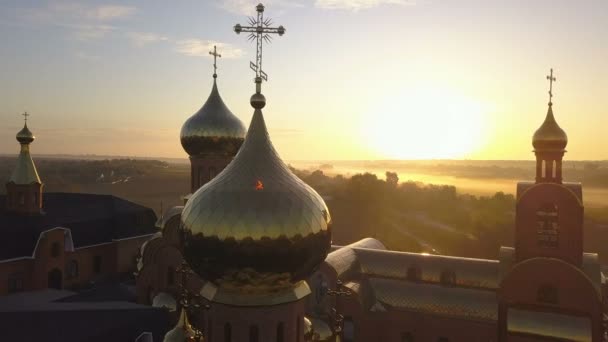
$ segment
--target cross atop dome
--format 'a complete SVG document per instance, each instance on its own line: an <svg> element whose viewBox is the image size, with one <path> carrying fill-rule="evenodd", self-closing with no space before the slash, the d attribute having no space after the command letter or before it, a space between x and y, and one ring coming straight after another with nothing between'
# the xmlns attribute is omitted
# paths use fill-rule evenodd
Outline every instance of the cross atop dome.
<svg viewBox="0 0 608 342"><path fill-rule="evenodd" d="M268 18L264 19L264 5L260 3L256 6L257 18L250 17L249 22L250 26L243 26L237 23L234 27L234 31L238 34L242 32L248 32L251 34L247 37L251 41L256 40L256 63L250 62L250 67L256 74L255 80L256 86L256 94L251 98L251 103L254 108L262 108L265 104L265 99L261 96L255 96L257 95L261 95L261 83L268 80L267 74L262 70L262 59L263 43L264 41L268 43L272 40L271 34L277 34L281 36L285 33L285 29L282 25L277 27L271 27L272 23L272 20Z"/></svg>
<svg viewBox="0 0 608 342"><path fill-rule="evenodd" d="M552 85L555 80L556 82L556 78L553 75L553 70L551 67L550 71L550 75L548 75L547 74L546 79L549 80L550 86L549 92L548 93L550 97L549 105L551 106L552 104L552 99L553 95L552 90Z"/></svg>
<svg viewBox="0 0 608 342"><path fill-rule="evenodd" d="M217 78L217 57L222 57L221 54L217 53L217 49L215 45L214 46L213 51L209 51L209 54L213 56L214 60L213 66L214 68L213 78Z"/></svg>
<svg viewBox="0 0 608 342"><path fill-rule="evenodd" d="M20 115L24 116L25 125L26 123L27 125L28 116L29 116L31 115L26 112L28 111L24 112L24 113Z"/></svg>

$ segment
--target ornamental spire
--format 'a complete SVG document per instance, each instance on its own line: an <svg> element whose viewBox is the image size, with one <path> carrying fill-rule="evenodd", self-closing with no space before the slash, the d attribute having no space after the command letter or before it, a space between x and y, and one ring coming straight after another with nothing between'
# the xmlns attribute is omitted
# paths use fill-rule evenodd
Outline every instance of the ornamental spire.
<svg viewBox="0 0 608 342"><path fill-rule="evenodd" d="M553 68L551 68L550 71L550 75L548 75L547 74L546 79L549 80L550 88L548 93L549 95L549 106L552 106L552 99L553 95L552 90L552 85L555 80L556 82L556 78L553 75Z"/></svg>
<svg viewBox="0 0 608 342"><path fill-rule="evenodd" d="M285 33L285 29L282 25L277 27L271 27L272 23L272 20L263 16L264 12L264 5L260 3L256 6L257 18L250 17L249 22L250 26L243 26L237 23L234 27L234 31L238 34L242 32L248 32L251 34L247 37L251 41L256 40L256 63L250 62L250 67L256 74L255 80L256 86L256 93L251 99L251 103L254 108L259 109L263 108L265 105L265 99L261 93L261 85L263 80L266 81L268 80L267 74L262 70L263 42L271 43L272 38L271 34L277 34L281 36Z"/></svg>
<svg viewBox="0 0 608 342"><path fill-rule="evenodd" d="M217 77L217 57L222 57L221 54L217 53L217 49L215 45L214 44L213 51L209 51L209 54L213 56L214 60L213 66L214 68L213 78L216 79Z"/></svg>

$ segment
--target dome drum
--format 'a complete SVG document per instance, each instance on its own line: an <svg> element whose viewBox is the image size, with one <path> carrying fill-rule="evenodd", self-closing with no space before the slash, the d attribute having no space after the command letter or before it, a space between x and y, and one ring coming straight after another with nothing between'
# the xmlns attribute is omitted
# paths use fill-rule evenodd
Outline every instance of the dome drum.
<svg viewBox="0 0 608 342"><path fill-rule="evenodd" d="M183 134L180 140L183 148L191 157L210 155L227 156L234 156L238 151L243 142L244 138L235 137L221 136L226 132L214 132L216 133L203 132L199 131L195 132L190 131Z"/></svg>

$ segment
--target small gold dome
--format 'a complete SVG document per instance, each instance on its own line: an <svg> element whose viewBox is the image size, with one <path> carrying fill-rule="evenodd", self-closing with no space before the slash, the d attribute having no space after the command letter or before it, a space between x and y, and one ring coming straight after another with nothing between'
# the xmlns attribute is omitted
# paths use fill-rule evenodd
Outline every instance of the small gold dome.
<svg viewBox="0 0 608 342"><path fill-rule="evenodd" d="M16 136L17 141L22 144L28 144L34 141L35 137L32 132L28 129L27 124L25 124L22 130L19 131Z"/></svg>
<svg viewBox="0 0 608 342"><path fill-rule="evenodd" d="M554 117L551 102L549 105L547 115L543 123L534 134L532 143L534 148L537 150L564 150L567 144L568 140L567 136L564 130L559 127Z"/></svg>
<svg viewBox="0 0 608 342"><path fill-rule="evenodd" d="M196 334L189 322L185 310L181 309L180 316L178 321L174 328L165 334L163 342L185 342L196 341ZM203 342L201 339L199 342Z"/></svg>
<svg viewBox="0 0 608 342"><path fill-rule="evenodd" d="M204 105L183 124L180 134L181 143L185 151L191 156L205 155L208 154L234 156L238 151L244 139L246 133L244 124L231 112L223 101L219 93L216 81L214 80L212 91Z"/></svg>

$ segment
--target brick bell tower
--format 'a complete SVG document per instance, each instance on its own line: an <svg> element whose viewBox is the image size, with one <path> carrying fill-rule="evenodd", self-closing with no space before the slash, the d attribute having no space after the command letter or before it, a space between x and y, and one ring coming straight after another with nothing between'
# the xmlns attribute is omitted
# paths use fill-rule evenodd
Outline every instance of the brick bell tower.
<svg viewBox="0 0 608 342"><path fill-rule="evenodd" d="M534 183L522 182L518 184L516 216L516 256L518 261L534 257L549 257L561 259L580 267L583 254L583 217L582 188L580 183L564 183L562 179L562 161L568 141L567 135L556 122L553 112L552 93L552 85L555 80L552 69L549 78L551 86L549 91L550 97L547 114L544 121L534 134L532 142L536 159L536 175Z"/></svg>
<svg viewBox="0 0 608 342"><path fill-rule="evenodd" d="M17 133L16 138L22 147L18 156L16 166L9 180L6 184L7 196L7 211L23 215L40 215L42 207L42 191L43 185L40 179L33 161L30 154L30 145L36 138L28 128L27 123L28 112L23 114L25 121L23 129Z"/></svg>
<svg viewBox="0 0 608 342"><path fill-rule="evenodd" d="M211 93L203 106L183 124L180 135L181 144L190 157L191 167L191 183L190 194L192 194L222 171L232 160L243 143L246 131L243 124L228 108L223 101L219 93L217 83L217 57L221 57L214 46L214 50L209 52L214 58L214 64L213 85Z"/></svg>

